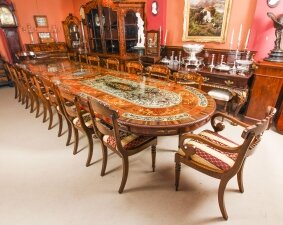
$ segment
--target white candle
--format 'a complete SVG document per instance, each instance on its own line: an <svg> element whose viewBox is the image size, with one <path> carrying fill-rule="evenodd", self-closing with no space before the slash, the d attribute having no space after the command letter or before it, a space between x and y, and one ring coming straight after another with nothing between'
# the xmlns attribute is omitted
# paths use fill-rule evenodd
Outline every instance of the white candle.
<svg viewBox="0 0 283 225"><path fill-rule="evenodd" d="M166 30L164 40L164 45L166 45L167 36L168 32L167 28Z"/></svg>
<svg viewBox="0 0 283 225"><path fill-rule="evenodd" d="M237 47L239 50L241 41L242 29L242 25L241 23L240 28L238 39L238 43Z"/></svg>
<svg viewBox="0 0 283 225"><path fill-rule="evenodd" d="M248 43L250 34L250 30L249 28L247 35L244 48L246 51Z"/></svg>
<svg viewBox="0 0 283 225"><path fill-rule="evenodd" d="M83 21L81 21L81 28L82 34L83 42L85 42L85 38L84 29Z"/></svg>
<svg viewBox="0 0 283 225"><path fill-rule="evenodd" d="M231 37L230 44L229 48L232 49L234 36L234 28L233 28Z"/></svg>
<svg viewBox="0 0 283 225"><path fill-rule="evenodd" d="M161 46L162 38L161 27L160 25L159 31L160 35L159 33L160 37L160 44Z"/></svg>

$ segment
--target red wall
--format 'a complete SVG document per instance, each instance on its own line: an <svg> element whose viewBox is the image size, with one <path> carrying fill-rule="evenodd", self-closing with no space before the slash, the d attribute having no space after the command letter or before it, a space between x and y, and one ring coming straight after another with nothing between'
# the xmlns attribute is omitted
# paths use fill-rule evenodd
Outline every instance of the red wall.
<svg viewBox="0 0 283 225"><path fill-rule="evenodd" d="M30 43L29 33L23 32L22 27L26 28L28 23L33 27L35 27L35 24L33 16L36 15L45 15L47 16L49 28L38 28L36 32L48 32L53 25L56 25L60 30L58 34L59 41L65 41L62 25L62 21L68 16L68 14L73 12L74 10L73 4L73 0L13 0L18 20L21 39L23 43ZM36 33L34 33L34 37L36 42L38 42L38 38Z"/></svg>
<svg viewBox="0 0 283 225"><path fill-rule="evenodd" d="M283 9L283 4L282 0L276 8L269 8L266 3L266 1L262 1L257 1L257 5L253 21L253 23L250 42L250 48L256 51L257 51L257 53L255 59L257 60L261 60L266 57L267 57L271 49L273 49L274 45L275 35L275 29L274 29L272 20L267 16L267 12L272 12L277 16L282 13Z"/></svg>
<svg viewBox="0 0 283 225"><path fill-rule="evenodd" d="M229 44L231 37L233 27L235 31L234 38L234 43L233 48L236 49L236 41L238 37L239 28L241 23L243 25L242 36L242 41L241 48L243 48L246 36L247 36L248 30L251 26L256 6L256 0L233 0L231 10L230 16L230 20L228 26L227 38L225 43L205 43L205 47L212 48L216 48L227 49L229 48ZM181 46L185 43L182 41L183 29L184 7L184 0L168 0L167 3L166 18L166 22L168 33L167 44L171 46ZM259 0L259 2L267 2L264 0Z"/></svg>
<svg viewBox="0 0 283 225"><path fill-rule="evenodd" d="M160 30L160 26L161 28L161 43L163 46L164 42L164 38L166 31L166 12L167 0L155 0L158 4L158 13L157 15L153 15L151 12L151 8L152 2L154 0L147 0L146 13L146 22L147 26L146 29L149 30Z"/></svg>

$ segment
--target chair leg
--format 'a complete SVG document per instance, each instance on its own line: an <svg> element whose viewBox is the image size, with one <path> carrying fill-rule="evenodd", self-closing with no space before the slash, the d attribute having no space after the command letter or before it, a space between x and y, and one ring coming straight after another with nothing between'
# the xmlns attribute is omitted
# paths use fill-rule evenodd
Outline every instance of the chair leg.
<svg viewBox="0 0 283 225"><path fill-rule="evenodd" d="M120 195L123 191L124 190L128 175L128 171L129 165L128 157L124 157L124 155L122 159L123 161L123 175L121 183L119 190Z"/></svg>
<svg viewBox="0 0 283 225"><path fill-rule="evenodd" d="M101 172L101 176L104 176L105 174L106 169L107 165L108 155L108 151L107 147L102 144L101 143L102 148L103 160Z"/></svg>
<svg viewBox="0 0 283 225"><path fill-rule="evenodd" d="M36 99L36 116L34 117L38 118L39 117L40 109L40 104L38 96L34 99Z"/></svg>
<svg viewBox="0 0 283 225"><path fill-rule="evenodd" d="M224 194L226 187L227 184L229 180L221 180L220 183L218 191L218 201L219 205L222 215L225 220L228 220L228 216L225 206L224 198Z"/></svg>
<svg viewBox="0 0 283 225"><path fill-rule="evenodd" d="M77 129L73 126L74 137L75 139L74 148L73 153L74 155L77 154L79 140L79 136L78 129Z"/></svg>
<svg viewBox="0 0 283 225"><path fill-rule="evenodd" d="M244 161L238 173L237 174L237 178L239 190L242 194L244 192L243 179L243 170L245 162L246 161Z"/></svg>
<svg viewBox="0 0 283 225"><path fill-rule="evenodd" d="M86 167L89 167L91 163L93 152L93 142L92 135L88 133L86 133L88 140L89 146L88 159L87 157Z"/></svg>
<svg viewBox="0 0 283 225"><path fill-rule="evenodd" d="M47 107L49 114L49 124L48 129L49 131L52 127L53 121L53 112L49 102L47 103Z"/></svg>
<svg viewBox="0 0 283 225"><path fill-rule="evenodd" d="M152 146L151 148L152 160L152 168L153 172L155 172L155 168L156 156L156 146Z"/></svg>
<svg viewBox="0 0 283 225"><path fill-rule="evenodd" d="M43 111L44 109L43 114L43 123L47 121L47 107L44 101L42 101L43 105Z"/></svg>
<svg viewBox="0 0 283 225"><path fill-rule="evenodd" d="M68 129L68 135L67 139L66 146L69 146L71 143L72 131L72 127L71 122L67 119L66 118Z"/></svg>
<svg viewBox="0 0 283 225"><path fill-rule="evenodd" d="M180 176L181 168L181 163L179 161L175 160L176 161L175 168L175 190L178 191L179 185Z"/></svg>
<svg viewBox="0 0 283 225"><path fill-rule="evenodd" d="M34 104L35 100L33 99L35 99L34 94L30 93L30 101L31 99L30 108L30 112L31 114L34 110Z"/></svg>
<svg viewBox="0 0 283 225"><path fill-rule="evenodd" d="M57 112L59 125L58 136L59 138L62 134L63 124L63 119L61 114Z"/></svg>
<svg viewBox="0 0 283 225"><path fill-rule="evenodd" d="M29 105L29 101L30 97L28 91L27 91L26 95L25 108L26 109L28 109Z"/></svg>

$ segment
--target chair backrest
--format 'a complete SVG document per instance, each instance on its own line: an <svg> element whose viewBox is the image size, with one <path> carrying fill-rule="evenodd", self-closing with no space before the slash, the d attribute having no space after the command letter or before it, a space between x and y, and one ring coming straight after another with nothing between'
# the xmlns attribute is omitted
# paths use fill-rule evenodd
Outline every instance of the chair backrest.
<svg viewBox="0 0 283 225"><path fill-rule="evenodd" d="M75 52L69 52L67 53L69 60L72 60L77 61L77 53Z"/></svg>
<svg viewBox="0 0 283 225"><path fill-rule="evenodd" d="M66 106L74 105L75 99L75 98L74 94L73 94L64 88L59 85L56 85L55 92L55 94L58 100L59 100L59 105L60 103L59 109L63 111L63 113L67 116L65 117L72 118L78 116L76 110L75 111L68 107Z"/></svg>
<svg viewBox="0 0 283 225"><path fill-rule="evenodd" d="M198 85L198 89L201 89L202 84L204 83L204 79L201 74L198 73L193 71L189 71L191 72L184 72L186 73L180 72L174 72L173 75L175 83L185 84L188 85L196 83Z"/></svg>
<svg viewBox="0 0 283 225"><path fill-rule="evenodd" d="M80 64L82 62L88 63L87 55L85 54L79 54L79 60Z"/></svg>
<svg viewBox="0 0 283 225"><path fill-rule="evenodd" d="M274 107L268 106L266 113L266 117L255 124L248 127L243 131L241 136L246 140L251 139L253 140L249 143L248 150L248 155L250 155L253 153L261 139L262 134L263 136L264 131L268 129L277 110Z"/></svg>
<svg viewBox="0 0 283 225"><path fill-rule="evenodd" d="M115 58L107 58L106 61L106 68L109 69L117 70L118 72L119 68L119 60Z"/></svg>
<svg viewBox="0 0 283 225"><path fill-rule="evenodd" d="M87 60L88 58L88 64L98 66L100 66L100 58L97 56L91 55L93 56L88 56Z"/></svg>
<svg viewBox="0 0 283 225"><path fill-rule="evenodd" d="M127 62L126 64L126 68L128 73L132 73L136 74L144 72L143 71L143 66L140 62L136 61L130 61L132 62Z"/></svg>
<svg viewBox="0 0 283 225"><path fill-rule="evenodd" d="M109 135L113 136L116 140L116 142L118 149L122 149L122 145L120 141L119 128L119 126L117 120L119 117L118 113L107 105L100 101L95 99L89 99L88 101L89 109L93 121L95 132L101 140L104 135Z"/></svg>
<svg viewBox="0 0 283 225"><path fill-rule="evenodd" d="M170 77L170 70L167 66L155 64L148 67L149 76L151 77L155 77L164 79L168 81Z"/></svg>

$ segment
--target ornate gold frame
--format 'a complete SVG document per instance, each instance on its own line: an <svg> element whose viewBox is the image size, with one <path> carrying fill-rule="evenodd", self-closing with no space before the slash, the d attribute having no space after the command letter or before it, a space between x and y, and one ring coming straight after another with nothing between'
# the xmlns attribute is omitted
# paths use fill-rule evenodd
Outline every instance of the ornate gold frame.
<svg viewBox="0 0 283 225"><path fill-rule="evenodd" d="M225 0L224 11L223 16L223 20L222 22L220 35L214 36L206 36L204 35L200 36L194 35L196 36L190 35L189 36L190 17L190 13L191 9L190 4L191 6L190 0L185 0L184 15L183 31L183 35L182 40L184 41L188 41L207 42L225 42L226 37L227 33L228 22L229 22L232 0ZM194 26L201 26L198 24ZM212 21L211 23L210 21L211 25L213 25ZM205 0L201 0L199 1L203 1Z"/></svg>

